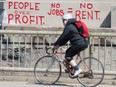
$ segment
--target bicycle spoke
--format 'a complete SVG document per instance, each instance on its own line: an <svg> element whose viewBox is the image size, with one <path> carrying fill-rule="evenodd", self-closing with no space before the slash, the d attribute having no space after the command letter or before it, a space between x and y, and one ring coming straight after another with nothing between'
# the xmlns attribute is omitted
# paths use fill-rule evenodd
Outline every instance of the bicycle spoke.
<svg viewBox="0 0 116 87"><path fill-rule="evenodd" d="M85 66L86 65L81 62L79 65L80 69L81 67L83 71L78 78L78 81L83 85L89 87L94 87L101 83L102 79L103 81L104 75L104 70L103 66L101 62L95 58L89 57L88 57L83 60L86 64L87 66L88 67ZM90 69L89 70L91 71L86 71L88 70L87 67Z"/></svg>
<svg viewBox="0 0 116 87"><path fill-rule="evenodd" d="M61 72L61 68L60 63L56 60L53 59L52 56L45 56L41 58L36 62L34 69L35 76L37 80L38 81L43 84L53 84L58 81L59 77L60 79Z"/></svg>

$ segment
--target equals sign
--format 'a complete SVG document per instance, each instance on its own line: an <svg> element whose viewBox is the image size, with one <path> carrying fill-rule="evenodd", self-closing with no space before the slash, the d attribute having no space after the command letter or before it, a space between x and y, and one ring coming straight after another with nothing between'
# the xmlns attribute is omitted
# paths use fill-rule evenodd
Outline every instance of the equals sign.
<svg viewBox="0 0 116 87"><path fill-rule="evenodd" d="M72 13L73 12L73 8L68 8L68 13Z"/></svg>

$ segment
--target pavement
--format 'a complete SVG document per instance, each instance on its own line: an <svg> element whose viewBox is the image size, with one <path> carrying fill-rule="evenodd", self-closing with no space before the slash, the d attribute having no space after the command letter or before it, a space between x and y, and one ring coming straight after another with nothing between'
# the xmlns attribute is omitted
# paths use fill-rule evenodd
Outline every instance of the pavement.
<svg viewBox="0 0 116 87"><path fill-rule="evenodd" d="M42 85L38 83L31 82L17 81L0 81L0 87L84 87L80 84L75 84L71 83L73 84L67 83L58 83L54 85ZM116 87L116 85L107 85L103 84L105 85L101 84L103 85L99 85L96 87Z"/></svg>
<svg viewBox="0 0 116 87"><path fill-rule="evenodd" d="M61 77L55 85L43 85L38 83L34 76L26 76L28 77L24 76L23 77L21 76L0 76L0 87L84 87L82 85L78 83L77 79L71 79L66 77L68 76ZM116 87L116 77L112 76L105 76L105 77L101 84L96 87ZM16 73L12 74L15 75L15 74Z"/></svg>

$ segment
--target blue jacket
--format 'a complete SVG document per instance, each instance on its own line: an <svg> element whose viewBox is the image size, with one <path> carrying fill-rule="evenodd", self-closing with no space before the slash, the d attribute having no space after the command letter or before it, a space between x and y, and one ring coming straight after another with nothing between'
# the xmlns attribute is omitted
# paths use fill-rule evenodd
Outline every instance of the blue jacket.
<svg viewBox="0 0 116 87"><path fill-rule="evenodd" d="M69 19L63 31L63 32L56 42L54 43L55 47L57 45L61 46L64 45L69 41L70 41L71 45L80 45L85 44L85 38L81 36L79 32L75 26L74 24L76 21L76 19Z"/></svg>

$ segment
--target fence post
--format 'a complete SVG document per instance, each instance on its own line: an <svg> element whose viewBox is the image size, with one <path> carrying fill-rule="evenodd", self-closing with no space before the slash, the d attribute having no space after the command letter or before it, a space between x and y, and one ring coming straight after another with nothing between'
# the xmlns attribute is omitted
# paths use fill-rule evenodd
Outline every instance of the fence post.
<svg viewBox="0 0 116 87"><path fill-rule="evenodd" d="M111 9L111 28L116 28L116 19L115 21L116 13L116 6L112 6Z"/></svg>

